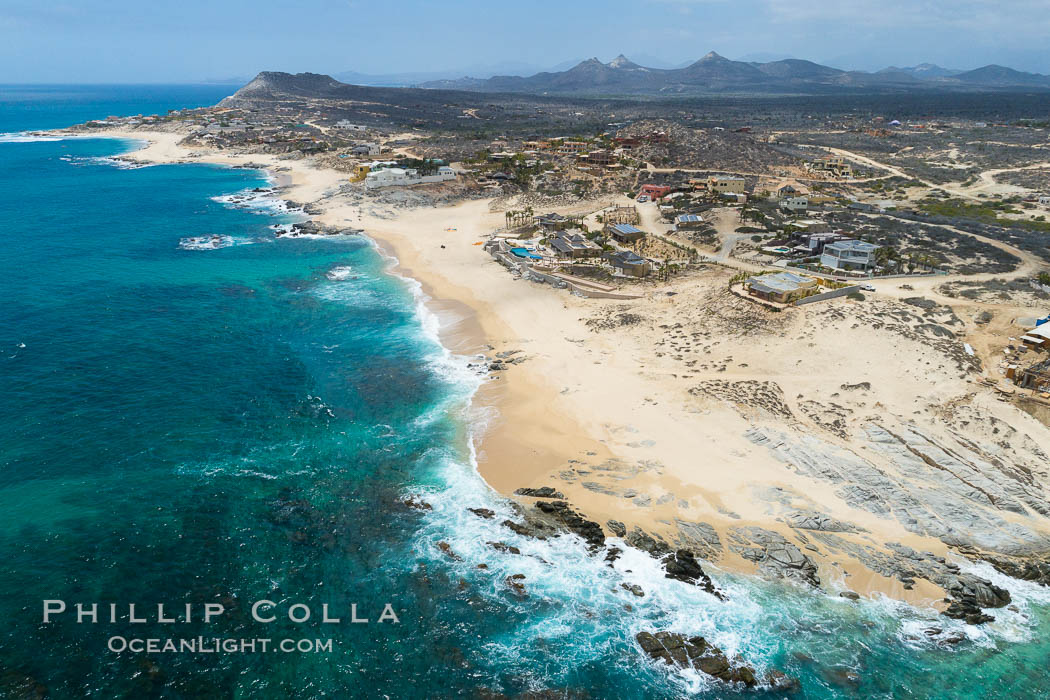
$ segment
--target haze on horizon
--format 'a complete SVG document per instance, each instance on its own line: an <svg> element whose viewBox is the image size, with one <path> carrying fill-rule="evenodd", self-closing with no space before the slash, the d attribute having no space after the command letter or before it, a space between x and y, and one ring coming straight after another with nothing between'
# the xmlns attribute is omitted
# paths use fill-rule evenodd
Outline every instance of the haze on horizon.
<svg viewBox="0 0 1050 700"><path fill-rule="evenodd" d="M84 1L0 0L0 83L194 82L249 78L261 70L378 74L438 72L486 77L486 73L527 74L569 65L593 55L607 62L621 52L640 64L668 68L690 62L713 50L729 58L766 61L792 56L844 69L870 70L929 62L947 68L967 70L994 62L1024 71L1050 73L1050 15L1045 0L859 0L842 4L805 0L580 0L570 3L541 0L516 5L460 0L438 3L410 0L395 4L348 0L184 0L178 3L144 3L139 0Z"/></svg>

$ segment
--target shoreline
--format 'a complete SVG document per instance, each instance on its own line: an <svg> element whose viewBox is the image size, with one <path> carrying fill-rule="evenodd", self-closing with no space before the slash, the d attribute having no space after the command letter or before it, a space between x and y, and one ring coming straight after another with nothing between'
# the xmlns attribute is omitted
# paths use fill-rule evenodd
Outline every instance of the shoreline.
<svg viewBox="0 0 1050 700"><path fill-rule="evenodd" d="M649 370L651 348L623 339L589 335L582 316L617 308L615 303L584 301L547 287L523 291L528 282L514 280L474 244L499 225L500 216L488 210L489 200L471 200L448 207L400 210L391 218L366 214L360 206L327 199L328 192L347 179L344 173L312 167L308 159L286 159L260 154L232 154L178 146L182 133L112 130L77 136L145 141L147 145L116 157L137 162L196 163L262 169L281 192L297 203L320 203L321 212L312 218L324 224L362 228L381 253L394 258L389 273L418 282L427 309L438 319L438 338L448 351L459 356L521 349L527 361L480 384L471 401L471 409L492 411L498 418L471 436L479 474L494 491L513 500L516 488L549 486L566 492L573 507L608 530L610 520L674 541L672 524L682 518L710 524L725 544L734 527L755 526L786 534L790 531L766 505L746 503L757 482L788 491L798 479L762 450L740 438L750 422L745 416L712 414L712 408L689 408L689 415L670 414L659 405L691 406L696 401L662 362ZM943 590L921 578L913 588L874 571L849 556L825 551L820 562L821 579L870 597L886 596L922 607L940 607ZM950 552L940 541L906 531L897 524L865 515L861 525L888 538L941 557ZM760 568L731 548L714 565L729 572L755 573ZM721 469L683 467L696 463L696 445L718 445L712 456L722 460ZM634 407L618 406L620 395L610 377L623 384L623 394L644 397L658 387L667 391ZM827 504L836 499L830 488L819 484L811 492L813 502ZM612 489L618 482L631 483L631 489ZM708 488L708 477L723 482Z"/></svg>

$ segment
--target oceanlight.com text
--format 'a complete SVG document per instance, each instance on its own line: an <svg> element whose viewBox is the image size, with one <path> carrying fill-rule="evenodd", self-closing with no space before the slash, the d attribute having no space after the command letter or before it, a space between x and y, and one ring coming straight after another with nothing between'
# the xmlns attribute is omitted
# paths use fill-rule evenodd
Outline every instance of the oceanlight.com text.
<svg viewBox="0 0 1050 700"><path fill-rule="evenodd" d="M267 653L330 653L334 647L331 639L290 639L250 638L246 639L198 637L184 638L128 638L120 636L112 636L107 643L108 650L115 653L150 654L179 653L210 654Z"/></svg>

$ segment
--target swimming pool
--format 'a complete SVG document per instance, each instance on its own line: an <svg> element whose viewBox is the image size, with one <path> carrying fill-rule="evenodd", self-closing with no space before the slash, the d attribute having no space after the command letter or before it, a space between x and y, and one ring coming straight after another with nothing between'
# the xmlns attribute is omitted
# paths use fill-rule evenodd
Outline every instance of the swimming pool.
<svg viewBox="0 0 1050 700"><path fill-rule="evenodd" d="M517 248L512 248L511 252L518 257L524 258L528 258L538 260L542 259L542 256L535 253L526 248L519 247Z"/></svg>

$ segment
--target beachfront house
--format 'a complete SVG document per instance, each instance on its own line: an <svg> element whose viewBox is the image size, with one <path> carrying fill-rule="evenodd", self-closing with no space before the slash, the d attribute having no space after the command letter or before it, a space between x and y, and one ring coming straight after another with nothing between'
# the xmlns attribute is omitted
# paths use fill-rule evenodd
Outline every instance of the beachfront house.
<svg viewBox="0 0 1050 700"><path fill-rule="evenodd" d="M814 293L817 289L817 280L813 278L788 272L777 273L757 276L748 279L744 285L750 295L768 301L779 303L789 303Z"/></svg>
<svg viewBox="0 0 1050 700"><path fill-rule="evenodd" d="M615 274L632 277L642 278L648 275L652 271L652 266L650 261L640 256L632 251L617 251L606 254L606 259L613 268Z"/></svg>
<svg viewBox="0 0 1050 700"><path fill-rule="evenodd" d="M601 246L585 237L579 229L556 232L549 240L548 244L557 257L561 257L573 259L599 257L602 252Z"/></svg>
<svg viewBox="0 0 1050 700"><path fill-rule="evenodd" d="M875 252L879 247L873 244L853 239L845 239L825 245L820 259L821 265L831 268L842 270L867 270L875 267Z"/></svg>
<svg viewBox="0 0 1050 700"><path fill-rule="evenodd" d="M418 170L395 167L391 167L369 171L365 177L364 184L367 189L371 189L392 186L408 186L420 184L437 183L456 179L456 173L448 166L440 166L435 174L423 176L419 174Z"/></svg>
<svg viewBox="0 0 1050 700"><path fill-rule="evenodd" d="M619 243L626 244L637 242L645 237L645 233L633 225L624 223L617 224L607 224L604 228L605 233L610 236Z"/></svg>
<svg viewBox="0 0 1050 700"><path fill-rule="evenodd" d="M840 234L830 232L814 233L803 232L796 235L803 251L800 251L812 256L822 254L826 245L843 239L845 237Z"/></svg>

